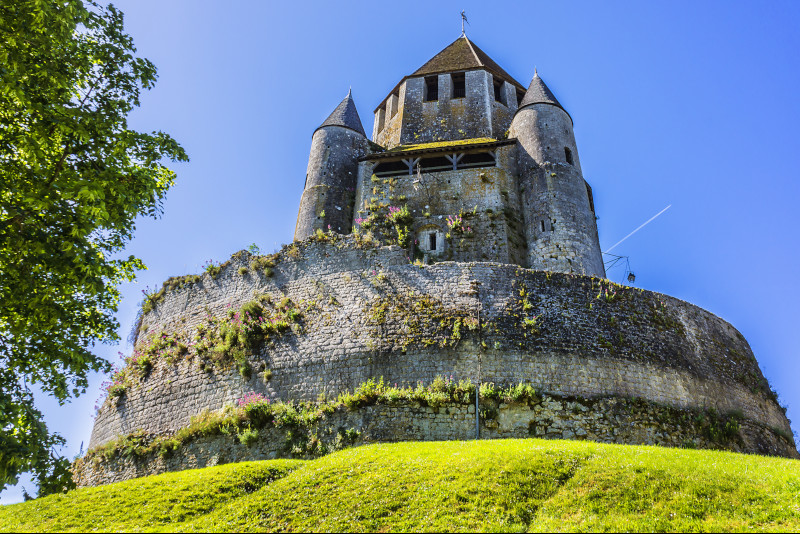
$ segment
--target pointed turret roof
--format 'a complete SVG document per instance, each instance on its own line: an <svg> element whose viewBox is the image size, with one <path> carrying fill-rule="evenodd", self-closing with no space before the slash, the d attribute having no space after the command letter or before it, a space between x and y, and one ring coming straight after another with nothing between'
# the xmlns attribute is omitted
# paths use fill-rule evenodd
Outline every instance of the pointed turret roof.
<svg viewBox="0 0 800 534"><path fill-rule="evenodd" d="M519 109L532 104L544 103L554 105L566 111L558 101L555 96L539 76L537 71L535 74L522 100L519 105Z"/></svg>
<svg viewBox="0 0 800 534"><path fill-rule="evenodd" d="M483 51L462 34L459 38L442 50L411 75L414 76L421 76L454 71L469 70L483 68L520 87L524 87L503 69Z"/></svg>
<svg viewBox="0 0 800 534"><path fill-rule="evenodd" d="M365 133L352 96L352 91L349 91L347 95L326 120L322 123L318 129L327 126L339 126L351 129L366 137Z"/></svg>

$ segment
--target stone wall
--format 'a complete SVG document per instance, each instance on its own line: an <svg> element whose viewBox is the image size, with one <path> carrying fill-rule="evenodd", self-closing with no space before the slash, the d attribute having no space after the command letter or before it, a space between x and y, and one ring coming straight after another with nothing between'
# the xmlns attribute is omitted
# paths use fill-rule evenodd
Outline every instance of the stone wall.
<svg viewBox="0 0 800 534"><path fill-rule="evenodd" d="M520 109L512 122L510 134L519 141L518 162L523 214L528 245L528 265L536 269L605 277L594 210L590 208L589 194L582 173L570 117L562 108L548 104L533 104ZM570 149L572 164L566 160L565 148Z"/></svg>
<svg viewBox="0 0 800 534"><path fill-rule="evenodd" d="M505 137L517 106L516 86L503 80L502 94L507 103L496 102L494 98L493 75L486 70L479 69L454 73L465 75L465 97L453 98L452 73L438 74L438 100L425 102L425 77L411 77L400 84L398 97L390 96L384 105L376 111L372 138L375 142L390 149L398 145L485 137L500 139ZM392 117L396 105L398 112ZM384 128L379 128L382 120Z"/></svg>
<svg viewBox="0 0 800 534"><path fill-rule="evenodd" d="M267 427L258 430L258 438L245 445L235 431L226 434L202 437L189 441L168 455L124 456L118 452L108 457L98 455L79 460L74 465L75 479L78 486L92 486L144 476L234 462L291 457L307 458L327 453L344 446L393 441L470 440L476 437L476 412L474 404L452 404L436 407L409 403L403 404L366 406L351 411L342 406L312 425L287 428ZM586 399L543 396L530 404L483 402L479 407L480 439L518 438L579 439L599 442L718 449L776 455L796 458L800 457L791 442L760 425L734 418L724 419L713 413L675 409L635 399L619 398Z"/></svg>
<svg viewBox="0 0 800 534"><path fill-rule="evenodd" d="M390 149L399 144L400 138L400 132L402 127L405 108L404 104L406 97L406 85L404 81L398 89L397 96L393 94L389 96L386 103L375 114L375 119L372 138L375 143ZM381 128L380 116L382 112L383 116L383 127Z"/></svg>
<svg viewBox="0 0 800 534"><path fill-rule="evenodd" d="M310 240L288 246L277 256L272 277L251 269L242 274L252 258L241 252L215 278L205 273L199 281L167 292L143 318L137 339L138 348L164 333L184 339L190 344L198 326L211 316L223 317L260 294L270 294L274 302L288 296L305 311L302 327L273 340L258 353L248 356L255 373L247 380L234 369L207 368L191 350L177 362L158 361L153 370L118 399L108 398L97 415L90 449L136 430L162 434L184 426L203 409L216 410L252 391L275 398L313 400L351 390L373 376L398 384L430 383L437 375L502 384L528 382L542 393L580 397L636 397L680 409L714 409L720 413L736 412L754 423L791 436L790 424L772 396L746 341L732 326L704 310L677 299L584 276L541 272L506 264L445 262L421 268L408 263L406 252L398 247L361 248L355 238L332 235L321 241Z"/></svg>
<svg viewBox="0 0 800 534"><path fill-rule="evenodd" d="M384 178L372 178L373 162L365 161L361 163L356 191L356 218L366 218L370 212L369 206L382 203L393 206L407 205L413 217L412 232L416 242L415 248L436 260L473 261L493 261L501 263L524 264L527 260L527 244L523 232L520 201L515 173L516 145L500 146L496 151L497 166L493 167L471 168L453 171L422 172L422 183L415 186L416 174ZM446 218L462 215L470 230L468 234L451 233ZM437 239L437 250L430 253L422 239L433 230L443 239ZM444 239L449 232L452 237Z"/></svg>

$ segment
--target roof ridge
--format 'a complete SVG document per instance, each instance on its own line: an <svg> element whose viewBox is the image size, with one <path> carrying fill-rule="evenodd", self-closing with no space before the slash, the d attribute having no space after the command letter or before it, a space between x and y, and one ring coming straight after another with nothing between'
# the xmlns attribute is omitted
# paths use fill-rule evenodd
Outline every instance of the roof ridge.
<svg viewBox="0 0 800 534"><path fill-rule="evenodd" d="M485 63L480 59L472 44L472 43L464 33L462 36L466 41L474 57L480 66L482 66L486 67Z"/></svg>

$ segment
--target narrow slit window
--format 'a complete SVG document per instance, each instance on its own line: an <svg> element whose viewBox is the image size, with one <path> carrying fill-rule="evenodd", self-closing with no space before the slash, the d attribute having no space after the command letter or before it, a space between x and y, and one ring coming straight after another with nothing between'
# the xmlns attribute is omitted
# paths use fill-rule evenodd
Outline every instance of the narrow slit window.
<svg viewBox="0 0 800 534"><path fill-rule="evenodd" d="M517 105L518 107L521 103L524 97L524 93L525 94L523 91L517 90L516 95L517 101Z"/></svg>
<svg viewBox="0 0 800 534"><path fill-rule="evenodd" d="M506 105L505 93L504 88L504 82L501 80L495 79L493 80L494 88L494 97L495 101L499 102L502 104Z"/></svg>
<svg viewBox="0 0 800 534"><path fill-rule="evenodd" d="M452 87L452 99L463 98L466 96L466 92L465 73L455 73L451 75Z"/></svg>
<svg viewBox="0 0 800 534"><path fill-rule="evenodd" d="M437 244L436 233L430 233L429 236L429 247L431 251L435 251L437 247Z"/></svg>
<svg viewBox="0 0 800 534"><path fill-rule="evenodd" d="M429 76L424 78L425 84L425 101L438 101L438 76Z"/></svg>
<svg viewBox="0 0 800 534"><path fill-rule="evenodd" d="M543 232L547 231L545 229L545 224L544 220L541 220L541 228L542 232Z"/></svg>
<svg viewBox="0 0 800 534"><path fill-rule="evenodd" d="M564 149L565 151L565 155L567 163L574 166L574 162L572 153L570 149L571 148L565 147Z"/></svg>

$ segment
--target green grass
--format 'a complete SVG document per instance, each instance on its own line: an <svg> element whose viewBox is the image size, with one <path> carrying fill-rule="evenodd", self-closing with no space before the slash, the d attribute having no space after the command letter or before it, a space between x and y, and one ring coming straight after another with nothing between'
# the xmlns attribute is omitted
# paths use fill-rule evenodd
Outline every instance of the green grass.
<svg viewBox="0 0 800 534"><path fill-rule="evenodd" d="M101 531L138 530L209 531L473 531L797 531L800 527L800 461L721 452L529 439L521 440L381 444L345 450L313 461L264 461L168 474L73 492L0 508L0 531L48 530Z"/></svg>
<svg viewBox="0 0 800 534"><path fill-rule="evenodd" d="M0 507L0 532L16 531L158 531L207 513L224 503L235 500L260 488L302 466L305 462L297 460L274 460L262 462L247 462L148 477L92 488L84 488L23 503Z"/></svg>

